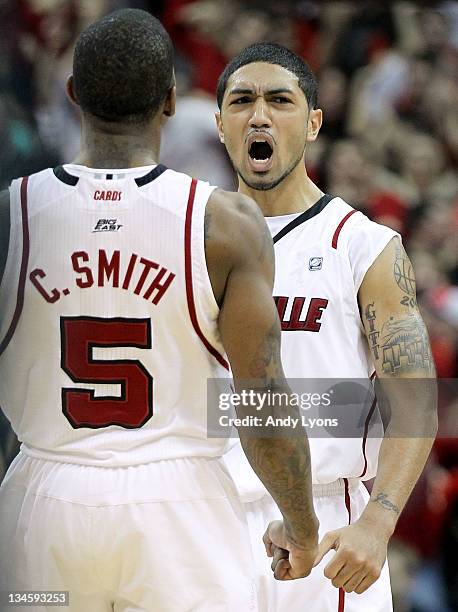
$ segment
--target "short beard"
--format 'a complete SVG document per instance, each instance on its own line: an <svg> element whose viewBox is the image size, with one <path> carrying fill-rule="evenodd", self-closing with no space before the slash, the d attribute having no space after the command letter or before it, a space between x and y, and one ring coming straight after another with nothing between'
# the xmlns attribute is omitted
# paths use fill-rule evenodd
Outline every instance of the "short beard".
<svg viewBox="0 0 458 612"><path fill-rule="evenodd" d="M282 175L278 178L267 183L265 182L251 182L246 179L241 172L234 167L237 173L246 185L252 189L259 191L267 191L273 189L279 185L284 179L288 177L291 172L296 168L303 158L305 150L305 143L304 148L300 155Z"/></svg>

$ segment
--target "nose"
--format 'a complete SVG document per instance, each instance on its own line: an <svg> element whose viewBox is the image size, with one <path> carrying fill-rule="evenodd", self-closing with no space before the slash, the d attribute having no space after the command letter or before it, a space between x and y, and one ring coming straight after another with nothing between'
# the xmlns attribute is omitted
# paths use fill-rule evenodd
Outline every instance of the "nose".
<svg viewBox="0 0 458 612"><path fill-rule="evenodd" d="M253 106L253 110L252 115L250 119L250 127L255 128L269 128L272 124L270 115L268 105L262 96L259 96L256 100Z"/></svg>

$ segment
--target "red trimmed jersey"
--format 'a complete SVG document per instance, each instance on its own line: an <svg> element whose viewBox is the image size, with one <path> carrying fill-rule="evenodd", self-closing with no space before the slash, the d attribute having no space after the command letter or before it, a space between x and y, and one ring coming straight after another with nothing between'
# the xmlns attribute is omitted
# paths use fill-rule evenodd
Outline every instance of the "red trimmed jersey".
<svg viewBox="0 0 458 612"><path fill-rule="evenodd" d="M366 272L394 236L399 235L388 227L372 222L362 213L354 209L341 199L325 195L304 213L266 218L275 246L275 274L274 295L282 326L282 360L286 376L290 379L294 390L294 379L368 379L374 374L374 365L359 310L357 294ZM340 477L369 479L375 476L381 440L373 435L377 430L378 412L369 406L368 412L360 416L371 430L371 435L368 439L334 437L322 428L319 437L309 429L313 483L318 484L332 483ZM236 458L234 449L228 459L232 473L242 493L256 492L255 482L262 486L250 469L241 450ZM246 477L250 472L255 481Z"/></svg>
<svg viewBox="0 0 458 612"><path fill-rule="evenodd" d="M206 422L207 379L227 377L227 363L217 329L218 306L214 298L206 266L204 244L204 216L206 204L214 187L160 166L121 170L97 170L69 164L13 182L10 189L11 227L9 251L0 293L0 404L28 455L89 465L123 466L186 456L221 456L227 441L208 437Z"/></svg>

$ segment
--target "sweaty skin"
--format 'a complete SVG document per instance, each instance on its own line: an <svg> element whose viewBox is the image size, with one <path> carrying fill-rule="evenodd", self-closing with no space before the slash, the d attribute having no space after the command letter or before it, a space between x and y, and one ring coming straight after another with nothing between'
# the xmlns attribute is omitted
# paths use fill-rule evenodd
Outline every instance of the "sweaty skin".
<svg viewBox="0 0 458 612"><path fill-rule="evenodd" d="M325 535L320 545L315 566L331 548L337 551L324 570L334 586L362 594L378 578L386 558L387 545L400 513L421 473L432 446L437 427L435 388L433 381L435 374L427 332L416 303L414 275L409 259L398 239L394 239L387 246L368 271L357 295L368 343L373 353L377 377L381 380L416 378L423 392L405 393L405 386L385 384L391 410L387 431L380 450L377 475L370 500L363 514L356 523ZM239 191L253 198L266 217L303 212L311 207L323 194L307 175L305 161L306 143L316 139L322 122L322 110L309 108L304 94L295 75L279 65L255 61L236 70L228 80L220 112L215 113L220 140L224 142L239 179ZM253 138L268 140L273 152L270 162L263 165L250 159L249 150ZM392 347L400 343L400 337L407 338L420 351L413 361L398 363L394 360ZM272 569L283 563L284 554L266 533L265 546L273 556ZM423 429L412 434L402 417L407 414L411 422L423 423Z"/></svg>

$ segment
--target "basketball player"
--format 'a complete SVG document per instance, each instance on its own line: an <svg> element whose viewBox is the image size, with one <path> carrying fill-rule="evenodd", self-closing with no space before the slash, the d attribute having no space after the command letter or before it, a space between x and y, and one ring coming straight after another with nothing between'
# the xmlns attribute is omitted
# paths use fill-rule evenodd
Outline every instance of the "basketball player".
<svg viewBox="0 0 458 612"><path fill-rule="evenodd" d="M415 281L411 264L395 231L372 222L340 198L325 194L308 178L305 163L306 143L316 140L322 121L322 111L317 108L317 84L308 66L288 49L272 44L257 44L244 50L230 62L219 79L217 126L239 179L239 192L253 197L266 217L275 245L276 267L274 294L282 326L282 356L288 378L369 379L375 374L387 384L392 413L388 426L393 428L402 415L425 425L424 435L408 439L386 435L385 439L329 436L310 437L314 502L320 525L321 544L315 568L307 580L292 585L277 583L268 574L265 561L259 557L259 589L262 610L330 612L386 612L392 609L388 570L386 563L387 545L399 515L422 470L432 444L436 421L433 384L426 386L427 393L406 396L404 385L390 386L391 379L434 377L434 371L427 333L415 300ZM254 549L259 551L264 522L275 515L274 506L237 447L228 452L227 461L246 506L251 525ZM276 578L283 554L266 533L264 539ZM362 415L366 434L377 414L374 407ZM362 481L376 477L370 500Z"/></svg>
<svg viewBox="0 0 458 612"><path fill-rule="evenodd" d="M273 252L271 237L256 205L244 195L225 193L157 164L161 125L175 110L171 41L159 22L143 11L124 10L105 17L88 28L77 41L67 93L82 110L82 149L73 163L15 181L1 198L0 401L22 445L0 489L0 589L4 605L35 602L40 610L62 602L61 594L40 595L40 591L69 591L70 610L79 612L126 611L160 612L256 610L257 603L247 522L232 482L221 462L227 441L206 437L206 379L227 377L229 359L237 386L250 377L261 391L274 384L286 389L280 358L280 328L272 296ZM308 575L317 552L317 524L312 505L307 439L243 439L252 465L280 507L286 521L269 530L273 542L291 553L282 563L285 579Z"/></svg>

